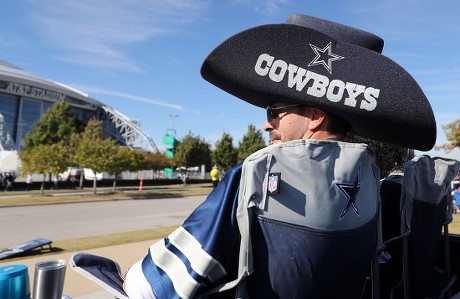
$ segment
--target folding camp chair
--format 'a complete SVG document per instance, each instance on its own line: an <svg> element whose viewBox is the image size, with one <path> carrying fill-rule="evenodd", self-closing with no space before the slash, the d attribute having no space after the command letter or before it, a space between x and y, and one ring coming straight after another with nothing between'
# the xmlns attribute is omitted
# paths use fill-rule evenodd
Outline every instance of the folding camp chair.
<svg viewBox="0 0 460 299"><path fill-rule="evenodd" d="M401 224L401 231L403 236L403 277L404 295L405 299L416 298L442 298L448 291L456 279L450 272L449 259L448 230L447 226L449 222L448 207L450 196L450 184L460 169L459 161L449 159L437 158L422 155L405 164L405 172L402 189L401 202L402 215ZM443 227L447 244L446 249L446 264L443 271L436 266L438 251Z"/></svg>
<svg viewBox="0 0 460 299"><path fill-rule="evenodd" d="M369 268L376 252L378 238L378 208L379 172L367 150L365 145L301 140L303 141L282 143L259 151L246 159L243 168L238 207L239 223L242 239L240 257L240 272L254 269L253 273L239 285L237 298L245 298L245 290L252 298L361 298ZM250 228L246 233L242 228Z"/></svg>
<svg viewBox="0 0 460 299"><path fill-rule="evenodd" d="M396 292L402 293L402 288L397 286L401 284L402 278L402 239L400 217L401 219L400 203L402 183L404 176L402 172L400 173L393 173L381 181L380 189L381 205L381 226L383 242L382 246L378 249L379 258L378 263L379 285L380 289L378 294L382 298L397 298ZM373 299L377 298L374 292Z"/></svg>

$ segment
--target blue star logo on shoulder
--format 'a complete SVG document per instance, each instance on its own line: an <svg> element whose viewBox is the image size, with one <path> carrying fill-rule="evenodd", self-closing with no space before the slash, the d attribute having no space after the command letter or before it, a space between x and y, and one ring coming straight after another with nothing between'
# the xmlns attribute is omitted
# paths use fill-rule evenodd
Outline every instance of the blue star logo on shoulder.
<svg viewBox="0 0 460 299"><path fill-rule="evenodd" d="M356 204L356 196L361 186L361 171L359 167L354 181L352 184L342 183L336 183L337 186L341 192L346 198L346 203L342 210L339 220L340 220L347 214L351 207L359 217L359 214L360 216L359 210Z"/></svg>
<svg viewBox="0 0 460 299"><path fill-rule="evenodd" d="M332 61L335 61L340 60L345 58L345 57L332 53L331 45L332 45L330 41L324 48L321 48L316 46L312 44L310 44L310 46L315 54L316 55L314 59L312 60L308 66L321 65L323 65L330 74L332 74Z"/></svg>

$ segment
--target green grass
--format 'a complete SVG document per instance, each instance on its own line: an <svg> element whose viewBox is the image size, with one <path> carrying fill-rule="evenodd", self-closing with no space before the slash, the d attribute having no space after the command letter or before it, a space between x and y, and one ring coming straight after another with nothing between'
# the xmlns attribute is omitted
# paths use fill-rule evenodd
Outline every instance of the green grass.
<svg viewBox="0 0 460 299"><path fill-rule="evenodd" d="M96 195L92 194L92 188L86 188L83 190L71 190L67 189L57 190L45 190L42 196L39 190L27 191L20 191L4 192L0 193L0 207L15 205L40 204L60 202L79 201L109 200L118 199L141 199L164 198L201 195L208 195L212 190L211 184L196 184L187 186L175 185L165 186L147 187L141 192L132 187L131 190L119 188L117 192L112 192L112 187L96 188Z"/></svg>
<svg viewBox="0 0 460 299"><path fill-rule="evenodd" d="M164 227L119 233L109 234L101 236L96 236L56 241L51 244L65 251L78 251L90 249L123 244L163 238L170 234L178 226L172 226L168 227Z"/></svg>
<svg viewBox="0 0 460 299"><path fill-rule="evenodd" d="M18 205L25 204L23 205L32 204L38 204L51 203L71 201L83 201L104 200L108 200L116 198L126 198L130 196L121 193L119 194L109 194L85 195L58 196L48 195L46 194L42 196L40 195L35 195L24 197L6 197L0 196L0 206L5 206Z"/></svg>

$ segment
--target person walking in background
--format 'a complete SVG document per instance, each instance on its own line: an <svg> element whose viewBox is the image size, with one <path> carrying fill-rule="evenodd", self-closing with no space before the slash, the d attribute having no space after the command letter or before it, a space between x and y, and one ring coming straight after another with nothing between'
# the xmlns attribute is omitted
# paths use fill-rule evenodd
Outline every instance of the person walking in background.
<svg viewBox="0 0 460 299"><path fill-rule="evenodd" d="M12 191L14 188L14 183L16 176L10 172L7 172L4 177L4 187L6 191Z"/></svg>
<svg viewBox="0 0 460 299"><path fill-rule="evenodd" d="M215 165L211 171L210 174L212 182L212 185L214 189L218 184L219 182L219 171L216 165Z"/></svg>
<svg viewBox="0 0 460 299"><path fill-rule="evenodd" d="M55 175L54 177L53 175L53 185L51 189L57 190L58 188L59 190L59 185L60 177L59 175Z"/></svg>
<svg viewBox="0 0 460 299"><path fill-rule="evenodd" d="M32 181L33 183L32 175L29 173L27 173L26 180L26 190L28 191L32 189Z"/></svg>
<svg viewBox="0 0 460 299"><path fill-rule="evenodd" d="M184 186L188 185L189 181L189 179L190 177L188 172L185 172L182 176L183 184Z"/></svg>
<svg viewBox="0 0 460 299"><path fill-rule="evenodd" d="M77 180L76 175L71 175L70 178L70 187L73 191L75 188L75 187Z"/></svg>

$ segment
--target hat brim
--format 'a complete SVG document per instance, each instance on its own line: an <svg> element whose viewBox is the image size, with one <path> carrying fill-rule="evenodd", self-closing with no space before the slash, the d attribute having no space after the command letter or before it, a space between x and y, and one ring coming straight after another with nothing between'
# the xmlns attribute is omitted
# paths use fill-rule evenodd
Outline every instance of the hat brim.
<svg viewBox="0 0 460 299"><path fill-rule="evenodd" d="M276 24L256 27L241 32L229 38L211 52L202 65L201 72L203 78L225 91L247 102L260 107L265 107L275 102L303 104L323 109L344 119L350 123L352 132L364 137L425 151L433 148L436 138L436 123L431 106L418 84L403 68L383 55L362 47L338 41L318 31L305 27L287 24Z"/></svg>

